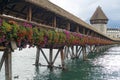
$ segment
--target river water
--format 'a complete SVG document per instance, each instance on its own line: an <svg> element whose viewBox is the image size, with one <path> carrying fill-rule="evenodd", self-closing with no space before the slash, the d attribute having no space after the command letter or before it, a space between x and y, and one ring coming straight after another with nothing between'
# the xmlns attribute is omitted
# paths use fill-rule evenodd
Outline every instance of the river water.
<svg viewBox="0 0 120 80"><path fill-rule="evenodd" d="M66 60L66 66L68 69L64 71L63 71L59 69L54 69L54 71L49 71L49 69L45 67L41 67L37 68L33 65L35 61L35 54L36 50L35 48L25 49L21 51L17 50L12 54L12 68L13 74L12 72L13 80L120 80L120 46L115 46L117 47L113 47L104 52L101 52L97 54L90 53L92 54L89 56L87 61L83 61L80 59L72 60L70 59ZM0 74L0 80L5 80L4 65ZM41 54L40 56L40 61L42 64L46 64L45 60ZM55 64L56 66L60 65L60 56L59 56L56 61ZM48 49L44 50L47 55L48 53ZM2 53L0 53L0 58L1 60ZM57 52L57 50L54 50L54 52Z"/></svg>

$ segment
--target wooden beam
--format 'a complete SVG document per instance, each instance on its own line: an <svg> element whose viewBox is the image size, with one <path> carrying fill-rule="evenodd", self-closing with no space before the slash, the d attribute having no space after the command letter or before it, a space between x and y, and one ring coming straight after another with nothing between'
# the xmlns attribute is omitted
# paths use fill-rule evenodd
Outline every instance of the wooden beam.
<svg viewBox="0 0 120 80"><path fill-rule="evenodd" d="M88 30L87 33L88 36L90 34L90 30Z"/></svg>
<svg viewBox="0 0 120 80"><path fill-rule="evenodd" d="M73 59L75 57L74 50L74 46L71 46L72 56Z"/></svg>
<svg viewBox="0 0 120 80"><path fill-rule="evenodd" d="M68 21L67 25L66 30L70 31L70 23Z"/></svg>
<svg viewBox="0 0 120 80"><path fill-rule="evenodd" d="M31 21L32 19L32 8L29 4L28 10L28 14L27 15L28 17L28 21Z"/></svg>
<svg viewBox="0 0 120 80"><path fill-rule="evenodd" d="M40 53L40 49L41 48L37 47L36 58L35 65L38 66L39 64Z"/></svg>
<svg viewBox="0 0 120 80"><path fill-rule="evenodd" d="M79 52L77 57L79 57L82 51L82 46L80 51L81 52Z"/></svg>
<svg viewBox="0 0 120 80"><path fill-rule="evenodd" d="M53 50L54 49L50 48L49 59L49 67L53 68L52 67L53 65L52 62L53 54Z"/></svg>
<svg viewBox="0 0 120 80"><path fill-rule="evenodd" d="M95 37L94 36L94 33L95 32L91 31L91 36Z"/></svg>
<svg viewBox="0 0 120 80"><path fill-rule="evenodd" d="M76 27L76 32L79 33L79 26Z"/></svg>
<svg viewBox="0 0 120 80"><path fill-rule="evenodd" d="M5 60L5 56L6 56L4 52L0 62L0 72L2 68L2 66Z"/></svg>
<svg viewBox="0 0 120 80"><path fill-rule="evenodd" d="M82 46L82 50L83 56L83 60L86 60L87 56L86 51L86 47L84 46Z"/></svg>
<svg viewBox="0 0 120 80"><path fill-rule="evenodd" d="M5 61L5 74L6 80L12 80L12 57L11 50L9 49L5 51L6 56Z"/></svg>
<svg viewBox="0 0 120 80"><path fill-rule="evenodd" d="M42 49L43 48L40 48L41 52L43 55L48 64L49 64L49 62L45 54Z"/></svg>
<svg viewBox="0 0 120 80"><path fill-rule="evenodd" d="M66 46L65 58L68 58L69 48L70 47Z"/></svg>
<svg viewBox="0 0 120 80"><path fill-rule="evenodd" d="M83 30L83 34L86 34L86 31L84 27Z"/></svg>
<svg viewBox="0 0 120 80"><path fill-rule="evenodd" d="M79 51L80 51L82 47L80 45L80 47L76 49L76 55L78 56L79 55Z"/></svg>
<svg viewBox="0 0 120 80"><path fill-rule="evenodd" d="M60 50L61 54L61 59L62 69L65 69L64 58L64 56L63 49Z"/></svg>
<svg viewBox="0 0 120 80"><path fill-rule="evenodd" d="M56 16L54 16L53 21L53 27L56 27L56 23L57 25L56 20Z"/></svg>
<svg viewBox="0 0 120 80"><path fill-rule="evenodd" d="M54 64L55 61L60 51L60 50L59 48L54 58L52 63Z"/></svg>

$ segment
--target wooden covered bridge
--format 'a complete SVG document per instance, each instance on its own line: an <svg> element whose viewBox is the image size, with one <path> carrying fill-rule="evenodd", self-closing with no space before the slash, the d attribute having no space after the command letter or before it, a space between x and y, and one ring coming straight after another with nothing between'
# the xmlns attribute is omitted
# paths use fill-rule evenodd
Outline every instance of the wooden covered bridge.
<svg viewBox="0 0 120 80"><path fill-rule="evenodd" d="M52 3L47 0L0 0L0 51L3 51L4 53L1 59L0 64L0 71L4 62L5 62L5 72L6 80L12 80L12 65L11 54L17 47L21 50L27 46L28 44L30 48L35 46L37 49L36 59L35 64L37 67L39 64L39 60L40 50L47 62L49 68L53 68L54 64L55 61L59 53L61 54L61 63L62 67L60 68L64 69L64 59L68 57L69 56L72 58L79 58L79 57L82 52L84 61L87 58L86 49L90 52L98 51L104 49L102 48L107 48L111 46L112 44L116 44L118 42L114 40L101 33L90 25L73 15L59 7ZM49 59L47 58L45 53L44 52L43 48L51 49L49 50ZM57 49L58 51L57 53L53 53L53 49ZM56 54L54 58L52 54Z"/></svg>

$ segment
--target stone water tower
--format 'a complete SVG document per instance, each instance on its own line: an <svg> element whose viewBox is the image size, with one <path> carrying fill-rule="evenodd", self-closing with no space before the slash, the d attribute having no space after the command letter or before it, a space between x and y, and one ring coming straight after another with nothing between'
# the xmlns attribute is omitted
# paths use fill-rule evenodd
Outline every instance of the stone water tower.
<svg viewBox="0 0 120 80"><path fill-rule="evenodd" d="M94 27L101 32L101 33L106 34L107 27L108 19L107 17L102 10L100 6L98 6L98 7L91 18L90 17L90 22L93 26Z"/></svg>

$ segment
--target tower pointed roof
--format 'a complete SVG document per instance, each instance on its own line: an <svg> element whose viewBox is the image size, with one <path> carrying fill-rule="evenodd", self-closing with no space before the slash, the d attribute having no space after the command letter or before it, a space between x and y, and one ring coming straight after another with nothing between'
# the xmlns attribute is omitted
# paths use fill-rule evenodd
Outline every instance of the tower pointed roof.
<svg viewBox="0 0 120 80"><path fill-rule="evenodd" d="M90 19L91 20L108 20L107 16L106 16L100 6L98 6L98 7L93 15Z"/></svg>

